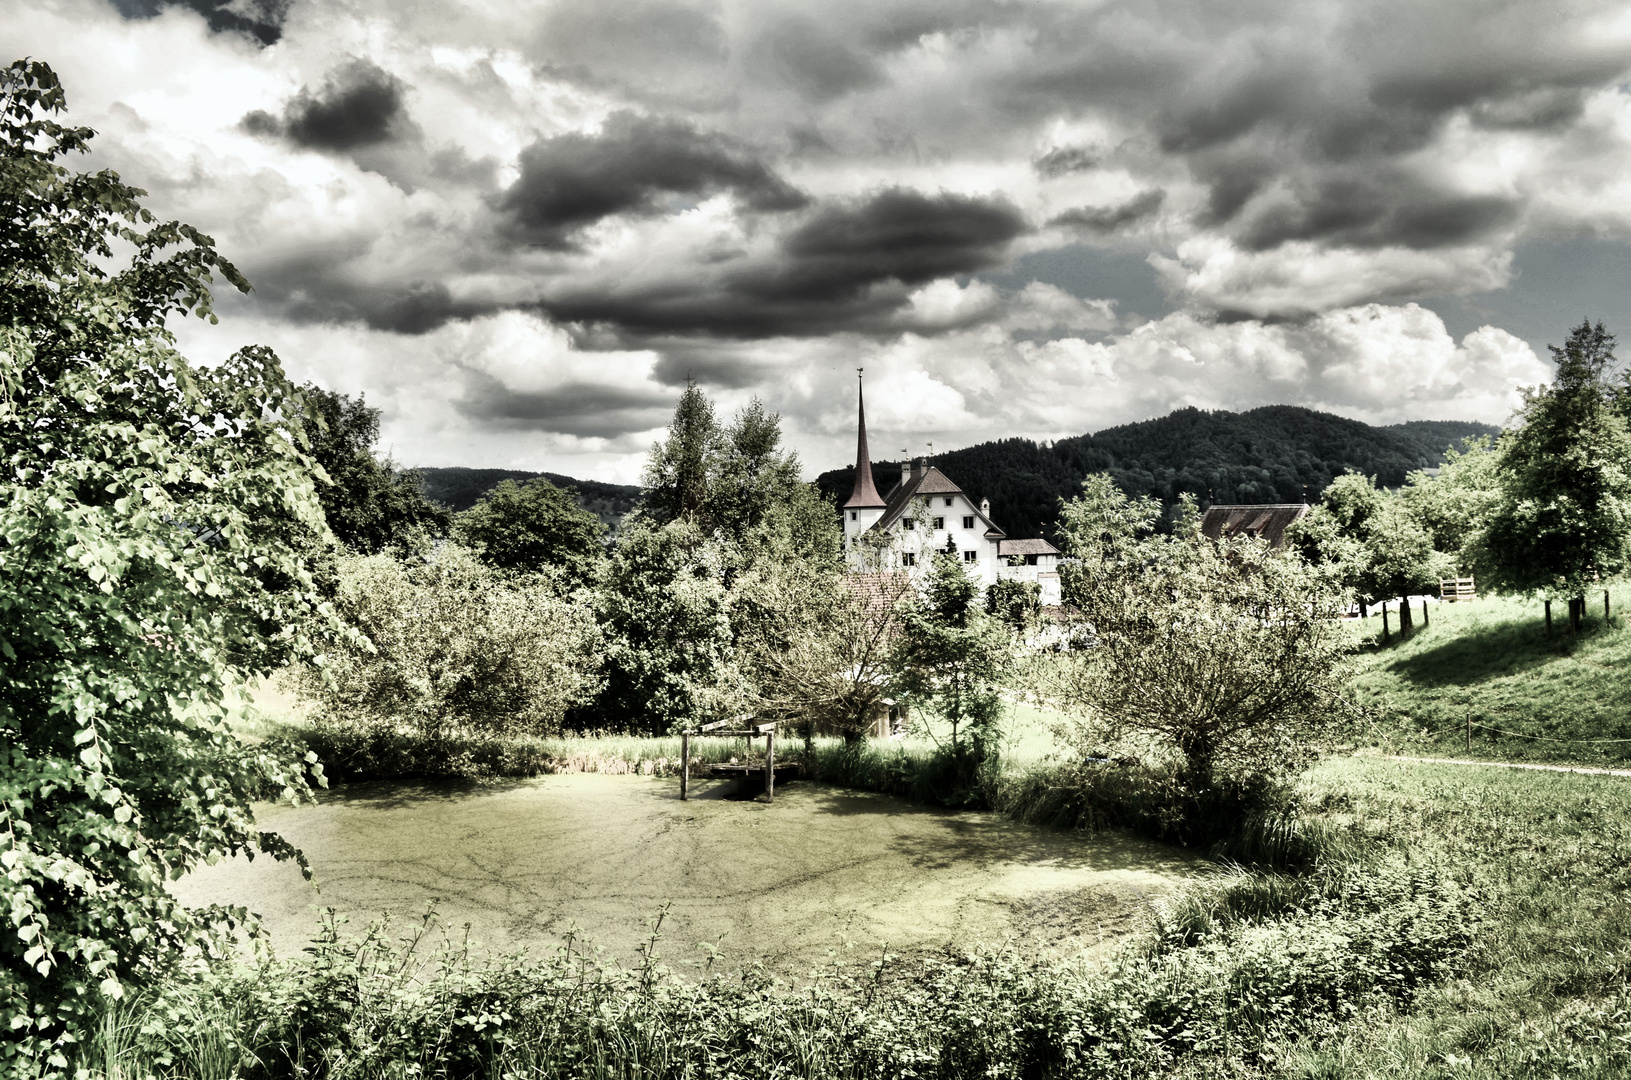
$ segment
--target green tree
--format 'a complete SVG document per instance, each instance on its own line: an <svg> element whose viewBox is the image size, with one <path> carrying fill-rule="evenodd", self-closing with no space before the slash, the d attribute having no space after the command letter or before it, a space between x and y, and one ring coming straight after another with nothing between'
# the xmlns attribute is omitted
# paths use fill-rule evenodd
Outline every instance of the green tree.
<svg viewBox="0 0 1631 1080"><path fill-rule="evenodd" d="M1499 495L1475 543L1481 575L1494 588L1569 600L1571 625L1579 629L1586 588L1626 568L1631 530L1631 438L1625 419L1616 412L1608 378L1614 363L1615 336L1587 320L1573 330L1563 347L1549 346L1557 370L1554 383L1525 391L1521 425L1500 440Z"/></svg>
<svg viewBox="0 0 1631 1080"><path fill-rule="evenodd" d="M1400 628L1407 633L1413 626L1413 614L1406 597L1436 591L1442 578L1455 570L1452 560L1434 547L1432 533L1415 517L1413 504L1399 494L1378 489L1373 479L1356 473L1338 477L1324 492L1322 505L1296 526L1292 539L1306 554L1329 566L1364 605L1399 597Z"/></svg>
<svg viewBox="0 0 1631 1080"><path fill-rule="evenodd" d="M1162 511L1161 502L1151 497L1129 498L1107 473L1087 475L1073 500L1060 500L1058 538L1061 549L1068 557L1060 566L1062 600L1079 611L1099 589L1101 580L1121 574L1126 564L1142 561L1144 542L1153 535Z"/></svg>
<svg viewBox="0 0 1631 1080"><path fill-rule="evenodd" d="M1091 626L1095 647L1062 655L1055 670L1054 697L1078 716L1065 730L1066 739L1085 755L1116 749L1170 769L1172 813L1192 829L1215 832L1214 823L1229 824L1227 810L1249 809L1310 761L1322 742L1345 726L1340 697L1349 645L1338 621L1345 595L1330 574L1252 537L1215 541L1193 530L1147 541L1138 557L1119 560L1091 580L1092 591L1080 595L1081 615Z"/></svg>
<svg viewBox="0 0 1631 1080"><path fill-rule="evenodd" d="M319 483L318 494L333 535L351 550L369 555L402 542L417 531L440 535L446 531L450 518L447 511L424 497L417 475L376 457L372 448L379 438L380 410L367 405L362 394L355 398L306 383L302 389L308 412L307 432L312 460L321 467L329 483Z"/></svg>
<svg viewBox="0 0 1631 1080"><path fill-rule="evenodd" d="M524 572L558 568L568 589L590 582L604 556L603 540L605 529L597 516L581 508L574 492L539 478L520 483L510 480L502 481L469 510L457 516L454 530L462 541L477 550L484 562L503 569Z"/></svg>
<svg viewBox="0 0 1631 1080"><path fill-rule="evenodd" d="M438 743L464 732L492 734L556 734L566 711L583 703L597 691L599 632L589 608L559 597L541 584L495 571L459 545L446 542L429 557L400 558L388 552L340 559L336 605L340 615L364 637L334 646L322 671L310 671L304 690L322 705L324 723L375 729L404 725Z"/></svg>
<svg viewBox="0 0 1631 1080"><path fill-rule="evenodd" d="M0 901L7 929L0 937L0 1072L13 1076L62 1075L101 1013L129 987L159 980L191 949L211 957L228 947L223 910L187 911L165 884L204 861L241 853L295 854L280 838L256 829L250 799L268 791L297 799L307 790L304 771L271 744L244 746L226 723L241 686L292 655L309 655L320 600L292 537L327 542L301 422L305 406L269 350L248 347L216 367L194 368L175 349L165 319L189 313L209 317L212 271L248 288L206 236L182 224L156 222L114 172L73 173L61 159L86 149L93 133L51 119L66 108L63 90L48 65L20 60L0 73L0 456L0 717Z"/></svg>
<svg viewBox="0 0 1631 1080"><path fill-rule="evenodd" d="M934 712L950 725L952 753L975 764L984 762L999 743L1005 706L1001 695L1012 664L1011 642L1004 626L981 608L979 584L969 575L958 557L936 552L930 573L923 581L921 594L907 594L899 609L899 629L893 644L894 685L915 709Z"/></svg>
<svg viewBox="0 0 1631 1080"><path fill-rule="evenodd" d="M1042 616L1041 587L1037 582L1006 578L997 580L987 587L984 602L986 611L1015 633L1023 633L1035 626Z"/></svg>
<svg viewBox="0 0 1631 1080"><path fill-rule="evenodd" d="M652 447L642 481L645 492L642 511L658 524L700 516L709 498L723 439L712 405L700 388L689 382L679 402L666 439Z"/></svg>
<svg viewBox="0 0 1631 1080"><path fill-rule="evenodd" d="M1499 456L1491 439L1485 435L1464 439L1460 446L1447 449L1445 462L1435 477L1421 471L1410 474L1408 485L1401 493L1412 517L1428 531L1436 549L1451 557L1458 569L1471 568L1473 561L1472 543L1487 522L1498 500L1500 485L1498 470Z"/></svg>

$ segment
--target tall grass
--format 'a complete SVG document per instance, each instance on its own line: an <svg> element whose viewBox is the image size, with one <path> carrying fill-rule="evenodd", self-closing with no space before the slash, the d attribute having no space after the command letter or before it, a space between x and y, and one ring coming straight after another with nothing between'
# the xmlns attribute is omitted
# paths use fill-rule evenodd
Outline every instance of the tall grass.
<svg viewBox="0 0 1631 1080"><path fill-rule="evenodd" d="M1362 889L1351 881L1303 884L1295 902L1244 904L1240 884L1215 890L1232 913L1184 936L1161 930L1095 967L1000 951L829 968L799 986L778 982L759 969L682 978L661 961L661 932L653 934L636 965L621 967L570 940L544 960L477 963L457 941L423 956L420 934L394 941L380 924L357 937L343 937L333 924L303 959L218 973L204 982L173 985L122 1010L122 1023L137 1039L98 1051L132 1076L148 1070L176 1078L371 1080L377 1077L483 1078L784 1076L789 1077L1158 1077L1193 1068L1237 1072L1277 1061L1312 1032L1332 1032L1359 1012L1407 1005L1425 984L1462 970L1481 901L1447 873L1397 864L1375 867Z"/></svg>

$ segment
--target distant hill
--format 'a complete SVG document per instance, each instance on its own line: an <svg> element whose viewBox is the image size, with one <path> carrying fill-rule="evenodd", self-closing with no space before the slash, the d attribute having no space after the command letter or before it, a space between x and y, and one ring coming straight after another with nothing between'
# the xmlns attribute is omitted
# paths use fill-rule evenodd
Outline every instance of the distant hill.
<svg viewBox="0 0 1631 1080"><path fill-rule="evenodd" d="M422 490L426 497L457 512L469 509L487 492L504 480L523 481L541 477L560 487L577 489L579 505L595 514L610 528L614 528L639 500L642 490L637 486L576 479L559 474L502 469L480 469L460 467L417 468Z"/></svg>
<svg viewBox="0 0 1631 1080"><path fill-rule="evenodd" d="M1442 464L1445 449L1466 436L1499 433L1492 425L1451 421L1416 421L1382 428L1295 406L1267 406L1239 413L1184 408L1164 417L1043 444L1015 437L936 455L935 463L976 500L990 498L993 520L1014 539L1051 535L1059 499L1073 497L1086 474L1107 471L1127 494L1156 496L1170 509L1183 491L1193 493L1204 502L1257 504L1300 501L1317 496L1335 477L1351 470L1373 476L1384 486L1401 486L1410 471ZM852 491L854 467L822 473L815 482L841 504ZM900 462L877 462L873 471L879 490L886 493L900 478Z"/></svg>

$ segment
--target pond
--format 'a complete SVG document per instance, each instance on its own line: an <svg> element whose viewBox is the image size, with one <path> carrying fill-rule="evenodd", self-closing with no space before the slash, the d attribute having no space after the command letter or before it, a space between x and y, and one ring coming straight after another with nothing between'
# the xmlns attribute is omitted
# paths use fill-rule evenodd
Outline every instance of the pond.
<svg viewBox="0 0 1631 1080"><path fill-rule="evenodd" d="M296 953L318 929L321 907L334 906L355 932L382 913L413 922L434 901L442 925L493 953L553 949L568 933L628 956L666 903L661 953L669 963L704 959L712 942L730 964L759 961L779 970L806 970L836 951L850 960L872 959L885 946L897 953L1004 943L1060 954L1105 948L1127 931L1150 900L1196 873L1198 863L1180 851L1125 838L1050 832L982 813L923 808L897 799L801 782L778 789L774 805L726 798L730 783L699 783L690 801L679 801L677 780L648 777L569 774L487 785L358 784L322 794L319 806L259 808L262 827L278 831L308 855L318 884L314 890L291 864L236 859L198 870L175 887L189 904L242 903L260 914L279 955Z"/></svg>

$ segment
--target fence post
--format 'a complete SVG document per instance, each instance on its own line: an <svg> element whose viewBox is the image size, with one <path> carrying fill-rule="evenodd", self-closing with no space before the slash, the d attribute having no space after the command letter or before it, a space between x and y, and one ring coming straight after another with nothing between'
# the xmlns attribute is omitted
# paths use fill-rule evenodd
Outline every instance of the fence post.
<svg viewBox="0 0 1631 1080"><path fill-rule="evenodd" d="M681 781L681 792L680 796L682 800L688 800L689 775L690 767L689 743L690 737L689 732L681 731L681 754L682 758Z"/></svg>
<svg viewBox="0 0 1631 1080"><path fill-rule="evenodd" d="M1430 622L1428 610L1428 605L1427 598L1424 597L1423 602L1423 628L1425 629L1430 626Z"/></svg>
<svg viewBox="0 0 1631 1080"><path fill-rule="evenodd" d="M1609 593L1606 588L1603 593L1604 609L1604 615L1605 625L1610 619L1610 606Z"/></svg>
<svg viewBox="0 0 1631 1080"><path fill-rule="evenodd" d="M1470 755L1472 748L1472 723L1469 712L1466 717L1466 752Z"/></svg>
<svg viewBox="0 0 1631 1080"><path fill-rule="evenodd" d="M1551 604L1551 600L1545 600L1544 605L1546 636L1550 638L1552 631Z"/></svg>
<svg viewBox="0 0 1631 1080"><path fill-rule="evenodd" d="M1382 608L1382 639L1385 644L1389 641L1388 610L1385 605Z"/></svg>
<svg viewBox="0 0 1631 1080"><path fill-rule="evenodd" d="M766 771L766 789L767 803L773 802L774 792L774 766L775 760L774 751L775 729L766 732L767 738Z"/></svg>

